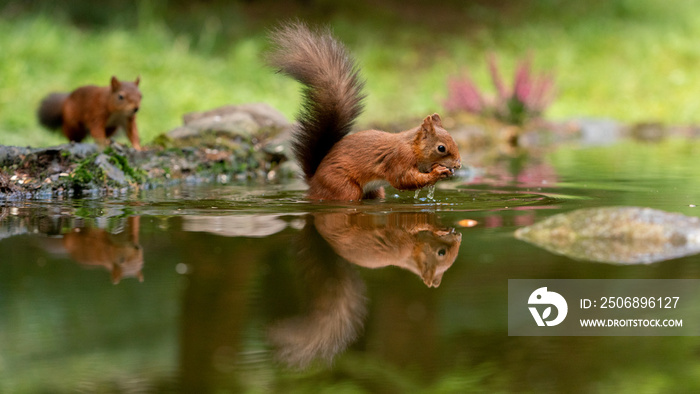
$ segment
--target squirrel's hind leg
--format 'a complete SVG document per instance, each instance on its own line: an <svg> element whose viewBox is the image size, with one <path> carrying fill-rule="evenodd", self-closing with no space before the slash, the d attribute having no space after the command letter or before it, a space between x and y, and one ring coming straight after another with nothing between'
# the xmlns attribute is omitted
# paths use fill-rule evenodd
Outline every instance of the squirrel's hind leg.
<svg viewBox="0 0 700 394"><path fill-rule="evenodd" d="M80 142L84 140L88 133L87 129L86 129L77 123L69 122L64 122L62 126L62 131L64 135L69 141Z"/></svg>
<svg viewBox="0 0 700 394"><path fill-rule="evenodd" d="M309 184L309 189L307 193L307 197L314 200L357 201L363 199L363 190L358 184L347 179L338 179L334 178L332 182L328 182L320 183L316 181L316 178L312 178Z"/></svg>

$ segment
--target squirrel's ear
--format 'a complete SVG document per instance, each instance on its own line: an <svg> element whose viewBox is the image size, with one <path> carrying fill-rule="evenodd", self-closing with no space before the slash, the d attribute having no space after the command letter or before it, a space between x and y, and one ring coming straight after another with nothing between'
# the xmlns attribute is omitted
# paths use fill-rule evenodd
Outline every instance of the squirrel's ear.
<svg viewBox="0 0 700 394"><path fill-rule="evenodd" d="M443 127L440 116L436 113L434 113L431 117L434 124L441 128Z"/></svg>
<svg viewBox="0 0 700 394"><path fill-rule="evenodd" d="M429 133L434 133L435 131L435 123L434 125L432 116L428 116L427 118L423 119L423 123L420 128Z"/></svg>
<svg viewBox="0 0 700 394"><path fill-rule="evenodd" d="M140 76L137 76L137 77L134 83L137 87L138 86L140 82Z"/></svg>
<svg viewBox="0 0 700 394"><path fill-rule="evenodd" d="M420 129L426 133L423 137L427 137L429 134L433 134L435 133L434 122L432 116L429 116L424 119Z"/></svg>
<svg viewBox="0 0 700 394"><path fill-rule="evenodd" d="M121 83L120 82L116 77L117 76L112 76L111 81L111 85L112 91L117 91L120 87Z"/></svg>

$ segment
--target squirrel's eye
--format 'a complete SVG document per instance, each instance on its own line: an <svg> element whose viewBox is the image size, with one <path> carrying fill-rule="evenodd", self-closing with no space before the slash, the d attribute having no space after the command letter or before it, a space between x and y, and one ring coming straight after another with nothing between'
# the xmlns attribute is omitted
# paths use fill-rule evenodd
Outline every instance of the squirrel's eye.
<svg viewBox="0 0 700 394"><path fill-rule="evenodd" d="M446 253L446 249L443 248L438 250L438 255L440 256L444 256Z"/></svg>
<svg viewBox="0 0 700 394"><path fill-rule="evenodd" d="M437 148L437 149L440 153L444 153L446 150L445 146L443 145L439 145Z"/></svg>
<svg viewBox="0 0 700 394"><path fill-rule="evenodd" d="M119 100L123 100L124 98L123 94L119 94L118 97Z"/></svg>

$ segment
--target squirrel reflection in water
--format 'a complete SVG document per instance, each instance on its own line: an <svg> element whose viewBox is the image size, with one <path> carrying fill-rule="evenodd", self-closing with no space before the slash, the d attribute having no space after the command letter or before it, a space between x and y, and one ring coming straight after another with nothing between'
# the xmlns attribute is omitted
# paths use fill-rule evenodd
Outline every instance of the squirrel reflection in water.
<svg viewBox="0 0 700 394"><path fill-rule="evenodd" d="M60 239L48 239L45 245L51 252L66 253L78 263L86 267L103 267L111 273L111 279L114 284L118 284L122 278L134 277L143 282L142 268L143 264L143 250L139 243L139 223L140 219L137 215L126 219L124 231L117 234L113 234L104 229L88 227L78 227L74 228Z"/></svg>
<svg viewBox="0 0 700 394"><path fill-rule="evenodd" d="M377 268L389 266L396 266L410 271L422 278L427 287L439 287L444 273L453 263L457 256L461 242L461 234L456 232L454 228L445 228L438 226L435 215L426 213L391 213L384 215L334 213L315 216L315 224L317 229L339 255L352 263L369 268Z"/></svg>
<svg viewBox="0 0 700 394"><path fill-rule="evenodd" d="M461 242L461 235L453 229L439 226L435 215L430 213L392 213L388 214L344 213L329 213L308 216L301 236L298 262L302 264L301 275L310 300L306 312L274 323L269 332L269 338L276 350L277 358L287 365L302 369L316 359L330 361L358 337L363 327L367 309L364 284L358 273L348 262L367 268L377 268L395 266L411 271L420 277L428 287L436 287L440 285L443 274L455 262Z"/></svg>

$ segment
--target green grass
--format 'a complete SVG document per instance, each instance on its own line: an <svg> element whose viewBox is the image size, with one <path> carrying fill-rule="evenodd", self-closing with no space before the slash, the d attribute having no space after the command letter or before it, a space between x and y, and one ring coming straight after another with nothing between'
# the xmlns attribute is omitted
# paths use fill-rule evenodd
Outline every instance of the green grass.
<svg viewBox="0 0 700 394"><path fill-rule="evenodd" d="M143 93L142 110L139 114L138 124L143 141L148 141L157 135L181 124L181 117L185 112L203 110L230 103L266 101L278 107L285 107L284 95L294 97L296 89L278 76L263 68L259 55L262 43L260 39L241 39L224 57L204 56L191 52L189 38L174 35L161 26L155 25L136 31L115 30L84 32L65 24L57 24L43 15L14 21L0 20L0 39L6 61L0 62L0 143L36 145L63 141L59 134L53 135L40 129L36 121L35 112L37 104L45 94L51 91L71 90L79 85L92 84L107 85L111 75L116 74L119 78L132 79L141 74L140 87Z"/></svg>
<svg viewBox="0 0 700 394"><path fill-rule="evenodd" d="M330 24L358 59L367 80L367 107L359 122L363 124L393 122L422 117L433 112L443 112L447 76L468 67L481 86L490 86L485 64L486 53L495 52L508 72L519 58L532 51L536 68L556 72L558 97L546 116L555 119L585 116L608 117L626 121L659 121L669 123L700 123L700 31L700 3L691 1L625 0L567 2L562 0L504 2L499 8L480 6L476 3L448 2L430 9L430 3L415 1L402 4L385 1L368 11L370 6L343 4L338 12L316 12L294 9L292 13ZM298 85L264 66L265 30L290 16L288 10L255 14L248 19L240 13L251 10L233 6L213 12L198 4L194 11L170 9L168 16L158 17L153 7L141 6L131 10L136 20L127 16L104 27L78 25L66 14L38 11L0 17L0 145L50 145L63 141L62 136L40 129L33 114L39 101L49 91L68 91L85 84L107 85L112 74L127 80L140 75L144 97L138 123L144 142L180 124L183 113L229 104L265 101L292 118L299 105Z"/></svg>

